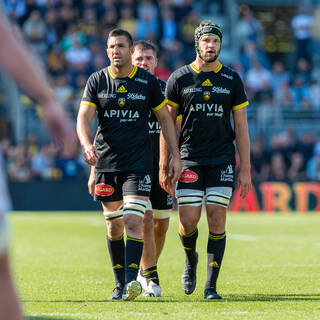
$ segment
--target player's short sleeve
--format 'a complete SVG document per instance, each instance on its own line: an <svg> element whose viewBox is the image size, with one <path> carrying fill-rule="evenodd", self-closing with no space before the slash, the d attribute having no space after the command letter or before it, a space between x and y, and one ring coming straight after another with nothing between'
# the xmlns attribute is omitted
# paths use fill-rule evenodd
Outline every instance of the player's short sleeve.
<svg viewBox="0 0 320 320"><path fill-rule="evenodd" d="M179 108L178 82L176 78L175 73L172 73L167 82L165 93L165 96L169 105L175 107Z"/></svg>
<svg viewBox="0 0 320 320"><path fill-rule="evenodd" d="M89 105L93 107L97 108L98 102L97 92L98 86L97 74L95 73L93 73L89 78L87 81L83 94L80 105Z"/></svg>
<svg viewBox="0 0 320 320"><path fill-rule="evenodd" d="M249 104L245 91L243 83L238 73L234 72L233 77L234 84L233 89L232 105L232 109L233 111L241 109L245 107Z"/></svg>
<svg viewBox="0 0 320 320"><path fill-rule="evenodd" d="M156 77L152 75L150 78L150 96L149 100L150 102L150 106L154 111L158 111L159 110L164 106L166 105L166 100L162 92L160 84Z"/></svg>

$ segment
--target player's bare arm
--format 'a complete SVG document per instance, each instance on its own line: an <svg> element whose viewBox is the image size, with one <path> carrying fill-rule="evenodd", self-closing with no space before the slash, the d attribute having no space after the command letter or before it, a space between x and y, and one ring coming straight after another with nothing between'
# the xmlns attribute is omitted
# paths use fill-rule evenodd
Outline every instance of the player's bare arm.
<svg viewBox="0 0 320 320"><path fill-rule="evenodd" d="M241 187L241 191L240 196L245 198L252 186L251 181L251 176L250 153L250 144L248 132L248 128L246 108L244 108L237 110L233 111L234 125L235 134L237 147L239 153L240 161L240 169L238 177L238 187Z"/></svg>
<svg viewBox="0 0 320 320"><path fill-rule="evenodd" d="M15 35L5 15L0 12L0 47L6 50L0 50L0 60L1 68L13 78L18 84L22 88L44 108L44 116L41 120L45 123L51 134L54 141L60 144L64 144L65 150L72 154L75 154L77 147L76 137L72 126L52 90L40 65L27 51L21 39L17 40Z"/></svg>
<svg viewBox="0 0 320 320"><path fill-rule="evenodd" d="M85 160L88 164L93 166L97 163L98 157L98 153L96 149L91 141L91 129L90 125L96 113L95 108L89 105L82 101L79 111L77 119L77 132L81 145L83 149L83 155Z"/></svg>
<svg viewBox="0 0 320 320"><path fill-rule="evenodd" d="M177 109L167 104L167 108L163 108L160 110L165 109L166 117L170 116L169 117L170 121L169 121L173 128L172 129L173 131L168 138L166 135L166 133L160 119L159 120L161 124L160 144L159 177L160 184L163 189L172 194L174 190L174 185L178 180L180 176L181 171L181 167L180 154L178 149L178 145L174 121L177 115ZM170 152L172 148L168 143L170 138L174 138L176 145L175 150L178 152L176 157L172 152L172 158L169 164L169 160ZM175 163L179 158L179 171L175 171L176 175L172 175L172 170L176 164Z"/></svg>
<svg viewBox="0 0 320 320"><path fill-rule="evenodd" d="M90 173L88 180L88 191L91 196L94 197L95 187L95 167L93 166L91 166Z"/></svg>

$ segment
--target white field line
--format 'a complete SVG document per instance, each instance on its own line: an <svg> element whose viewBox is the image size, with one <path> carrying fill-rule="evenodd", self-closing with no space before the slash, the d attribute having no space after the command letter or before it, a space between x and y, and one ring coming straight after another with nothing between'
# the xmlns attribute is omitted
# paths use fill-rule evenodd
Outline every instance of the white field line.
<svg viewBox="0 0 320 320"><path fill-rule="evenodd" d="M260 238L256 236L241 234L228 234L227 232L227 238L232 240L247 241L256 241L260 240Z"/></svg>

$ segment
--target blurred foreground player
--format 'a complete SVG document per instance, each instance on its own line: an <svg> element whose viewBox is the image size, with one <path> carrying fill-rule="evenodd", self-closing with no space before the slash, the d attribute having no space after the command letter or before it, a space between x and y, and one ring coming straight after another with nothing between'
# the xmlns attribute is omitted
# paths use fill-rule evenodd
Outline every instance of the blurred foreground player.
<svg viewBox="0 0 320 320"><path fill-rule="evenodd" d="M17 83L21 87L41 105L44 109L45 115L43 120L50 131L55 142L65 147L65 151L72 154L76 151L77 143L71 124L67 119L51 89L40 66L28 53L26 47L17 40L10 24L5 15L0 11L0 69L13 78ZM2 157L0 152L0 320L22 320L22 314L12 281L10 273L8 250L8 231L6 225L6 212L11 209L6 182L6 176L4 171Z"/></svg>

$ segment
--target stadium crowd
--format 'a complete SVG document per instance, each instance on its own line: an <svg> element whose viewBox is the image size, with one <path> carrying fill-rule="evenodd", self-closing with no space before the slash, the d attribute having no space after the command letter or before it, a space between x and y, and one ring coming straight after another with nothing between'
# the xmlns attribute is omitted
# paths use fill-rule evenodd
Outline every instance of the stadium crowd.
<svg viewBox="0 0 320 320"><path fill-rule="evenodd" d="M109 63L105 52L107 32L116 26L126 29L137 39L150 39L159 47L159 63L155 74L160 78L166 80L172 72L181 66L192 61L194 57L194 29L201 19L210 1L172 0L117 0L5 0L5 7L7 14L17 27L17 32L28 41L30 48L42 61L51 76L51 80L56 93L67 112L75 119L84 87L88 76L94 71L105 67ZM320 117L320 74L317 67L318 57L313 49L319 46L319 27L317 17L320 11L315 7L312 14L299 7L291 22L292 33L296 42L295 60L290 64L280 60L271 60L263 50L264 29L261 23L248 7L243 7L236 28L236 35L241 48L240 53L231 65L242 76L251 106L248 110L249 118L255 119L262 133L257 137L252 138L252 176L254 181L277 180L295 181L300 180L320 180L320 135L310 130L298 135L294 128L287 129L267 139L264 133L270 122L281 123L286 116L293 115L300 119L304 114L313 119ZM1 122L0 145L6 159L10 180L25 182L34 179L81 179L87 176L89 168L79 156L70 158L58 153L51 145L45 144L42 138L30 130L25 141L17 142L10 139L10 124L2 117ZM27 109L33 102L22 93L21 100Z"/></svg>

